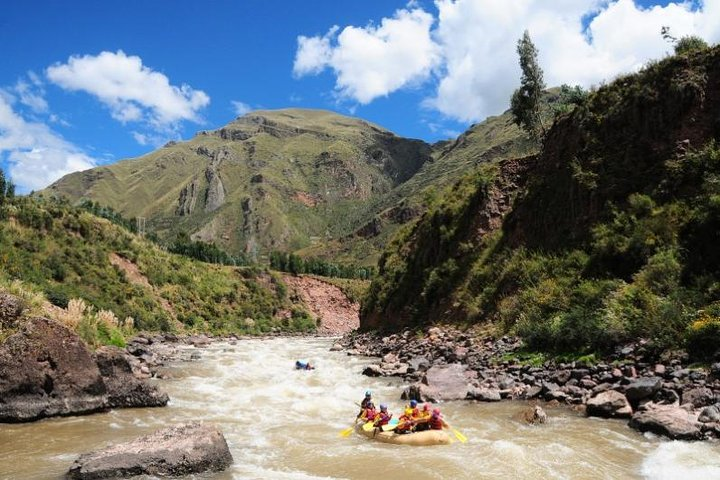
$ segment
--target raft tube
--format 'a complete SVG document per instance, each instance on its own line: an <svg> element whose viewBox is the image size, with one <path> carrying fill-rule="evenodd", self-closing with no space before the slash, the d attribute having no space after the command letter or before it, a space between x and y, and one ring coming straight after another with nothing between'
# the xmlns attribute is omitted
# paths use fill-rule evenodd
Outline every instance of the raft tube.
<svg viewBox="0 0 720 480"><path fill-rule="evenodd" d="M443 445L453 443L451 438L444 430L429 430L407 434L398 434L392 431L377 431L377 433L373 430L367 431L363 430L361 423L356 428L357 432L369 438L385 443L404 445L417 446Z"/></svg>

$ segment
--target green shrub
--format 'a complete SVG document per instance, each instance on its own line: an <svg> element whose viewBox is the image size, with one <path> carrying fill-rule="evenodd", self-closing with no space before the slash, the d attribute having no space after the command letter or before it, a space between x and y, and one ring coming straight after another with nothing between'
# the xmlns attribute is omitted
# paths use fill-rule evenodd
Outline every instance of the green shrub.
<svg viewBox="0 0 720 480"><path fill-rule="evenodd" d="M702 312L695 321L690 324L686 333L687 348L692 357L698 360L711 360L720 350L720 317L709 312ZM714 310L719 310L720 304L716 304Z"/></svg>

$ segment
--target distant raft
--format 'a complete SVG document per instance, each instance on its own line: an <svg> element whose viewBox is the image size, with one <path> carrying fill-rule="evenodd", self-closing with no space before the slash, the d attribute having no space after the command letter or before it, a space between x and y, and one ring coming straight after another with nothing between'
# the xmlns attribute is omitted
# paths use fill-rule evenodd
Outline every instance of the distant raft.
<svg viewBox="0 0 720 480"><path fill-rule="evenodd" d="M404 445L417 446L445 445L453 442L452 438L443 430L429 430L405 434L399 434L392 431L376 431L372 430L368 431L363 430L362 423L355 427L357 432L369 438L385 443Z"/></svg>

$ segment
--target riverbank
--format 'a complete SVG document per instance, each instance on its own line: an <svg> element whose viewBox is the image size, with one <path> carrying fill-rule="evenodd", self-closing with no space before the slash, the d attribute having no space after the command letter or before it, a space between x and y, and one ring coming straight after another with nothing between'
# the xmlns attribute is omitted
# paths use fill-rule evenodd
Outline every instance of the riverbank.
<svg viewBox="0 0 720 480"><path fill-rule="evenodd" d="M665 442L654 436L637 435L621 421L589 421L569 409L543 405L550 419L541 426L530 426L516 417L527 408L526 402L446 402L441 409L450 423L468 437L468 443L424 448L400 447L379 443L354 433L345 439L338 433L352 425L363 391L371 389L376 400L388 403L389 409L397 415L405 402L398 399L405 386L400 378L361 376L373 359L329 350L335 339L321 337L287 338L248 338L231 345L229 341L211 341L207 348L178 343L181 355L200 353L200 360L172 362L161 368L169 377L157 382L172 400L163 408L114 409L101 414L72 417L58 417L30 423L0 425L0 478L44 479L61 477L81 454L138 438L166 427L199 420L217 426L223 432L235 462L226 471L201 475L208 479L269 478L285 480L360 479L389 475L399 480L526 478L586 478L588 470L600 478L619 478L635 480L706 480L720 476L720 444L712 443ZM292 367L296 358L314 359L319 367L312 371L298 371Z"/></svg>
<svg viewBox="0 0 720 480"><path fill-rule="evenodd" d="M432 327L421 332L407 331L385 336L374 333L352 333L343 337L332 349L346 350L348 354L380 357L380 363L369 365L363 373L368 376L399 377L410 384L402 396L423 401L465 400L491 402L509 399L542 400L567 406L591 416L628 419L631 427L643 432L649 431L674 439L695 440L720 438L720 363L714 363L708 368L689 365L687 354L681 351L668 352L656 358L643 341L621 347L607 358L599 359L592 357L566 362L545 359L538 355L528 355L522 352L522 341L508 336L497 339L447 327Z"/></svg>

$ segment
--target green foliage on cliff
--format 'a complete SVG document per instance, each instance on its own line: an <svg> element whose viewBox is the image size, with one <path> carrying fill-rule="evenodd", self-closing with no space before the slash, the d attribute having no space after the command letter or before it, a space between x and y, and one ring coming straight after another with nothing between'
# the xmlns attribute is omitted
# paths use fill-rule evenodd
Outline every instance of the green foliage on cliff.
<svg viewBox="0 0 720 480"><path fill-rule="evenodd" d="M393 327L438 321L494 322L501 330L520 334L531 348L562 352L604 351L624 341L647 337L658 350L685 345L713 345L717 322L702 316L720 301L720 159L718 111L720 92L711 86L720 84L720 48L714 47L652 63L638 74L627 76L597 90L571 112L560 116L549 132L542 152L524 175L526 183L500 227L479 235L475 220L492 214L498 203L489 202L491 192L505 174L488 177L474 172L448 192L413 226L401 233L384 253L363 310L362 325ZM691 354L709 355L709 349L693 348Z"/></svg>
<svg viewBox="0 0 720 480"><path fill-rule="evenodd" d="M167 252L155 244L142 239L122 228L65 202L17 197L0 206L0 272L7 281L20 280L42 291L49 301L62 308L66 307L72 298L81 298L96 311L111 311L120 319L132 318L135 329L143 330L194 330L216 332L260 333L274 329L312 329L313 325L303 319L305 307L286 298L284 286L278 276L258 268L237 268L203 263ZM293 323L281 319L280 311L290 311L298 321ZM102 338L103 322L99 322L98 333Z"/></svg>

